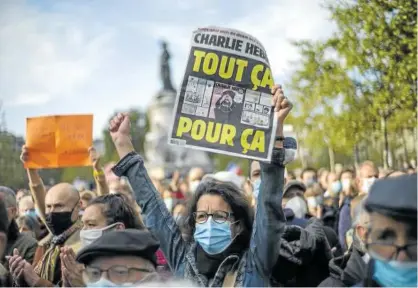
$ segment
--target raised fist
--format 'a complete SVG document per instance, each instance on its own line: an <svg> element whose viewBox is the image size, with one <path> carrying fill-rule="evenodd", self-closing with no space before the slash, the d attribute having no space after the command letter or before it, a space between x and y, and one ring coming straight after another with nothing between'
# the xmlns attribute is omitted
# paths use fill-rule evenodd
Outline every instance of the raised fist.
<svg viewBox="0 0 418 288"><path fill-rule="evenodd" d="M130 122L129 117L127 113L118 113L110 122L109 128L110 134L115 145L122 144L119 142L122 142L128 140L130 141Z"/></svg>
<svg viewBox="0 0 418 288"><path fill-rule="evenodd" d="M275 85L272 89L273 99L273 103L274 111L277 116L279 122L283 123L285 119L293 107L293 105L284 95L281 85Z"/></svg>

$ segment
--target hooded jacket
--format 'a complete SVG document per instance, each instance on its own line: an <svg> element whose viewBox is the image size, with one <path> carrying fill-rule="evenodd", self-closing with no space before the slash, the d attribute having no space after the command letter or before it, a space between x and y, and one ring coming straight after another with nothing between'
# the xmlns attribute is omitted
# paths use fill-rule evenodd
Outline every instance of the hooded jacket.
<svg viewBox="0 0 418 288"><path fill-rule="evenodd" d="M358 248L358 244L354 242L351 249L347 253L342 256L332 259L329 264L330 276L322 282L319 286L322 287L351 287L362 281L366 277L367 265L362 258L365 255Z"/></svg>
<svg viewBox="0 0 418 288"><path fill-rule="evenodd" d="M328 263L332 257L331 250L327 242L323 229L323 225L317 220L313 219L308 222L308 226L304 229L296 226L287 226L280 242L280 256L274 268L272 276L272 282L274 286L283 286L287 287L304 286L312 287L317 285L329 275L328 267Z"/></svg>

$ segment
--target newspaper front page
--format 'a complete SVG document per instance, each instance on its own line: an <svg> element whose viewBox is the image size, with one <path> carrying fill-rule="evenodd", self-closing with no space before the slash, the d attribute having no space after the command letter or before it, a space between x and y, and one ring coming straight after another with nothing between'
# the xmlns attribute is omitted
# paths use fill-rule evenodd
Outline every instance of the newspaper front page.
<svg viewBox="0 0 418 288"><path fill-rule="evenodd" d="M271 89L274 82L265 50L260 42L248 34L235 30L216 27L199 28L193 33L190 53L181 87L177 96L172 127L169 137L170 144L234 156L270 162L277 122L274 118Z"/></svg>

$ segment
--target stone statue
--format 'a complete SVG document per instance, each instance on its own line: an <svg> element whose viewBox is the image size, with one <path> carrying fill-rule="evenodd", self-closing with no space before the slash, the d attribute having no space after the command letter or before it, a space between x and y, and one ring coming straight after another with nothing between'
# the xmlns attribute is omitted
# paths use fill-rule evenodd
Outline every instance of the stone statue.
<svg viewBox="0 0 418 288"><path fill-rule="evenodd" d="M171 80L169 60L171 56L167 50L167 42L160 42L163 50L161 57L160 71L163 87L156 94L148 108L148 112L150 123L150 131L146 134L145 141L145 155L147 162L149 168L161 167L168 170L179 169L185 169L197 166L204 167L210 172L213 164L207 153L197 150L190 149L184 147L172 146L168 144L168 136L171 129L171 124L173 120L173 109L175 105L176 97L176 91L173 86Z"/></svg>
<svg viewBox="0 0 418 288"><path fill-rule="evenodd" d="M162 41L161 44L163 51L161 57L160 70L161 68L160 74L161 72L161 79L163 83L163 90L170 91L175 91L172 84L171 79L170 66L169 62L170 58L170 55L167 49L167 43L164 41Z"/></svg>

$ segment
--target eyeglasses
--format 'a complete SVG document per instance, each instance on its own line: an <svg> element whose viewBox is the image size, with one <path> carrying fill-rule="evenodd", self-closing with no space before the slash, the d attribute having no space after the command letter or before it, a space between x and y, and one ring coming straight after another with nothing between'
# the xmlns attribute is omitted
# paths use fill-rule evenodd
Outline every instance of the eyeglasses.
<svg viewBox="0 0 418 288"><path fill-rule="evenodd" d="M94 283L100 280L103 273L107 273L107 279L115 283L122 283L131 282L133 278L136 281L145 277L149 274L154 272L147 269L137 268L130 268L123 266L113 266L107 269L101 269L96 267L86 266L83 272L83 277L86 281L84 282L89 282Z"/></svg>
<svg viewBox="0 0 418 288"><path fill-rule="evenodd" d="M206 223L210 215L211 217L212 215L212 219L217 223L221 224L229 220L233 216L233 212L218 211L214 211L214 212L210 214L204 211L198 211L193 213L194 218L196 223L201 224Z"/></svg>
<svg viewBox="0 0 418 288"><path fill-rule="evenodd" d="M373 243L367 243L366 246L367 249L372 251L377 254L384 259L388 261L397 259L401 251L405 251L406 254L410 260L416 261L417 259L417 242L411 243L405 245L399 246L395 244L391 243L371 242Z"/></svg>

